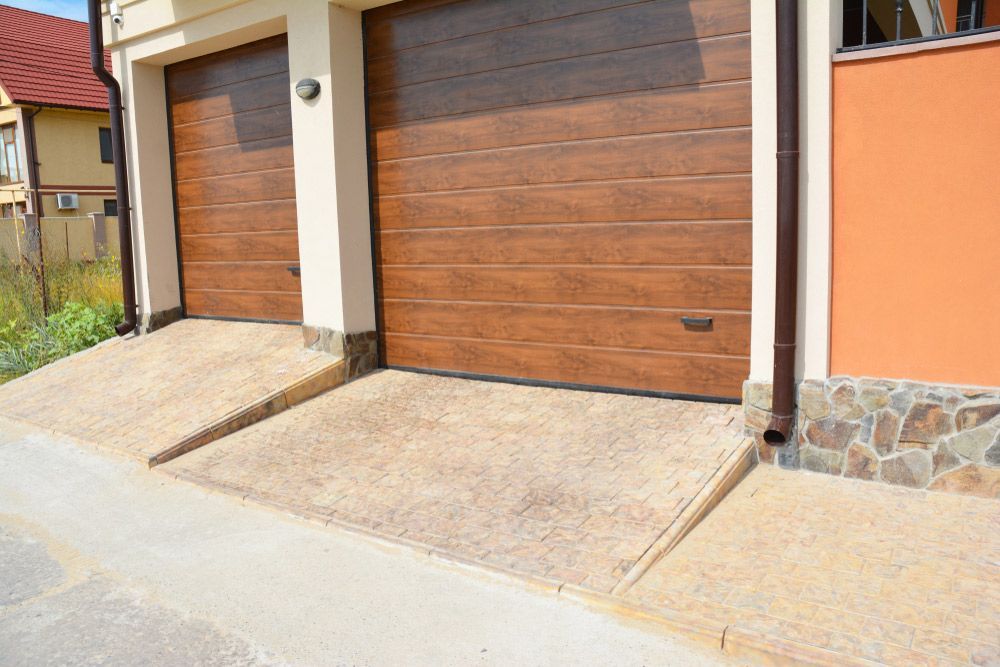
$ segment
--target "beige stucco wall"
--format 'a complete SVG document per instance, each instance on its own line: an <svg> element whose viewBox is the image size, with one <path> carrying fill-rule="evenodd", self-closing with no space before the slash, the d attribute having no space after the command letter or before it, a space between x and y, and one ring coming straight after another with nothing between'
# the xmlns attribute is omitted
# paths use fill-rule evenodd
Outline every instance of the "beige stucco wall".
<svg viewBox="0 0 1000 667"><path fill-rule="evenodd" d="M110 126L107 112L88 112L46 108L34 118L40 177L43 185L55 184L66 185L102 185L114 188L114 169L112 164L106 164L101 161L99 138L99 128Z"/></svg>
<svg viewBox="0 0 1000 667"><path fill-rule="evenodd" d="M180 306L163 66L285 32L289 35L290 88L305 323L350 332L375 329L372 279L360 10L387 2L342 2L335 5L323 0L137 0L123 3L123 26L115 26L105 17L106 45L112 50L114 70L122 85L128 115L126 130L133 201L138 292L141 311L151 313ZM320 97L307 103L294 96L294 82L307 77L320 80L323 87Z"/></svg>
<svg viewBox="0 0 1000 667"><path fill-rule="evenodd" d="M831 250L832 65L831 58L840 41L842 2L819 3L799 0L800 170L800 217L797 348L796 376L800 378L824 379L829 373ZM774 300L775 288L776 158L775 4L755 1L751 3L753 106L753 262L751 357L751 379L770 380L773 365Z"/></svg>

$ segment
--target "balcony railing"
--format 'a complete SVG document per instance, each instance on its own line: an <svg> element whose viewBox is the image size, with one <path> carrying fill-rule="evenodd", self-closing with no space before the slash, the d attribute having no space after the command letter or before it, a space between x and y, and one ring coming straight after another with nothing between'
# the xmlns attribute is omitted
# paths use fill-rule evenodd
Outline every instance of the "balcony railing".
<svg viewBox="0 0 1000 667"><path fill-rule="evenodd" d="M959 0L957 4L950 2L951 16L939 0L844 0L844 27L842 52L941 39L1000 30L1000 8L992 6L1000 4L1000 0Z"/></svg>

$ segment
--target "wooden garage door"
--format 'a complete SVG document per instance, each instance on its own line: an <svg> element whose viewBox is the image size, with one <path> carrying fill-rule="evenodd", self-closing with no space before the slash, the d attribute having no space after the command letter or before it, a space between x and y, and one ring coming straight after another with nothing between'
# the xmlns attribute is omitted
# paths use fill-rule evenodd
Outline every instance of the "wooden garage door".
<svg viewBox="0 0 1000 667"><path fill-rule="evenodd" d="M287 49L286 37L282 35L166 67L166 81L172 138L181 281L185 315L296 322L302 319L300 280L288 267L298 267L298 252Z"/></svg>
<svg viewBox="0 0 1000 667"><path fill-rule="evenodd" d="M426 368L599 386L736 398L749 371L751 264L751 113L749 0L465 0L414 0L371 10L364 15L379 298L384 358L390 366ZM684 324L683 317L712 318L709 327Z"/></svg>

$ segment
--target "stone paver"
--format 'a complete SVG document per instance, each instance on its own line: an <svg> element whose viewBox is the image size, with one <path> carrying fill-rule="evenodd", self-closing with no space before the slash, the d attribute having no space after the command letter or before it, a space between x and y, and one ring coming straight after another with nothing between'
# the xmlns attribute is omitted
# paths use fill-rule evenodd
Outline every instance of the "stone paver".
<svg viewBox="0 0 1000 667"><path fill-rule="evenodd" d="M711 486L724 463L749 452L753 442L742 436L741 407L492 383L385 370L373 374L156 468L162 472L317 517L364 528L383 536L416 542L458 557L604 592L609 592L706 486Z"/></svg>
<svg viewBox="0 0 1000 667"><path fill-rule="evenodd" d="M888 487L871 483L762 466L753 471L679 546L656 564L627 594L627 599L646 605L678 611L764 634L818 647L842 656L896 665L1000 665L1000 503L993 500Z"/></svg>
<svg viewBox="0 0 1000 667"><path fill-rule="evenodd" d="M296 326L186 319L147 336L113 340L0 386L0 414L146 461L246 407L323 374L339 362L335 357L303 348L301 329ZM276 410L275 404L258 406L265 412Z"/></svg>

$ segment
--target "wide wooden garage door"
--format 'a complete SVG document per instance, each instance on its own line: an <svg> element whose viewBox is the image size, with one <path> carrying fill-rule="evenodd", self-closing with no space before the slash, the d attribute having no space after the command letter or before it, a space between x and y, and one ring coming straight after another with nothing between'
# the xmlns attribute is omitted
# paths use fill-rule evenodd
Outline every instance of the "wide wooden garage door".
<svg viewBox="0 0 1000 667"><path fill-rule="evenodd" d="M751 114L749 0L465 0L414 0L367 11L365 31L379 298L384 358L390 366L436 369L587 385L736 398L749 369L751 262Z"/></svg>
<svg viewBox="0 0 1000 667"><path fill-rule="evenodd" d="M166 67L166 79L174 162L175 190L183 303L186 315L292 322L302 321L291 126L287 41L283 35Z"/></svg>

